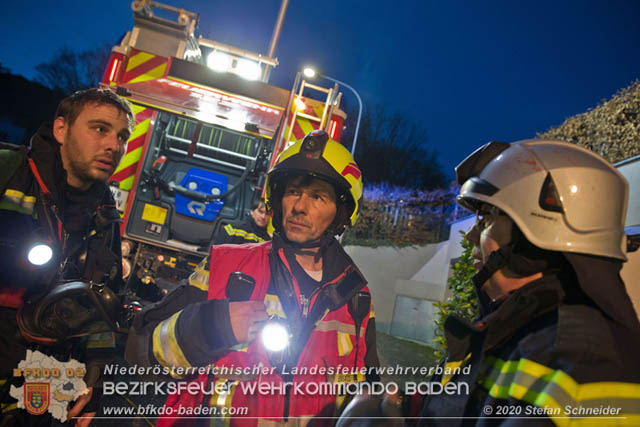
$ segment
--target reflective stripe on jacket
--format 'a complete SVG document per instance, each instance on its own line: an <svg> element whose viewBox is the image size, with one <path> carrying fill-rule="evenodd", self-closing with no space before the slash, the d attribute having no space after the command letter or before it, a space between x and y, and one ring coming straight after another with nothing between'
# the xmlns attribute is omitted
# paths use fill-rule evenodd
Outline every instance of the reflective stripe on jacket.
<svg viewBox="0 0 640 427"><path fill-rule="evenodd" d="M624 329L607 318L595 307L579 304L565 304L564 284L553 275L531 283L513 293L480 323L473 325L452 315L445 321L445 332L449 349L449 361L443 365L445 372L434 380L451 387L449 393L427 395L420 415L426 418L417 425L434 426L450 426L465 425L486 426L504 423L510 425L554 425L559 426L640 425L640 370L637 363L637 342L623 343ZM630 338L634 331L627 330Z"/></svg>

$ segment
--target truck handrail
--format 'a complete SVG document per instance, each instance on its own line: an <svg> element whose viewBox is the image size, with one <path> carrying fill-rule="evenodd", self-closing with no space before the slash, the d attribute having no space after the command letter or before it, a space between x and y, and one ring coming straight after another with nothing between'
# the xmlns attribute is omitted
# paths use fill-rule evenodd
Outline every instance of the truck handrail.
<svg viewBox="0 0 640 427"><path fill-rule="evenodd" d="M219 152L244 159L249 160L255 161L257 159L257 155L254 157L246 155L232 151L217 147L215 147L203 144L197 143L197 147L202 147L207 149ZM191 141L187 139L167 134L165 138L191 144Z"/></svg>

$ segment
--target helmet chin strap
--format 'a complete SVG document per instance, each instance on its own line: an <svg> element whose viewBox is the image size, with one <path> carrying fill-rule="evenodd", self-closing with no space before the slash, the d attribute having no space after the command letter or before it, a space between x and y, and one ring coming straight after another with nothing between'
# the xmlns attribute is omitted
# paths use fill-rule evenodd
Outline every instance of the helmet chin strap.
<svg viewBox="0 0 640 427"><path fill-rule="evenodd" d="M307 242L301 243L291 241L286 237L286 233L282 232L280 236L285 244L291 248L294 254L306 256L314 256L316 263L322 255L323 250L335 239L334 237L325 232L321 237Z"/></svg>
<svg viewBox="0 0 640 427"><path fill-rule="evenodd" d="M480 292L484 283L491 278L491 276L500 269L508 265L508 260L511 250L506 251L505 249L510 248L510 244L509 246L502 248L492 252L487 259L487 261L483 266L472 278L473 283L477 291ZM502 252L510 252L507 254Z"/></svg>

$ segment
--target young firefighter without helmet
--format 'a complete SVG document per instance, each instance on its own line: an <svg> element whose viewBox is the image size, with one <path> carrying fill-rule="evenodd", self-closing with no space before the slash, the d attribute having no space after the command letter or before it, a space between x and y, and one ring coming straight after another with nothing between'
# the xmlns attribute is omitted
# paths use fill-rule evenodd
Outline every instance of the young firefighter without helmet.
<svg viewBox="0 0 640 427"><path fill-rule="evenodd" d="M352 156L346 148L336 141L332 140L325 131L317 130L311 132L304 138L282 152L267 176L266 191L266 202L268 207L273 213L273 226L283 236L282 211L281 201L287 182L296 177L300 176L320 179L333 185L337 198L337 211L335 219L328 227L321 240L342 234L347 227L354 225L358 217L363 188L361 173ZM315 241L303 245L310 247L321 245L321 241Z"/></svg>

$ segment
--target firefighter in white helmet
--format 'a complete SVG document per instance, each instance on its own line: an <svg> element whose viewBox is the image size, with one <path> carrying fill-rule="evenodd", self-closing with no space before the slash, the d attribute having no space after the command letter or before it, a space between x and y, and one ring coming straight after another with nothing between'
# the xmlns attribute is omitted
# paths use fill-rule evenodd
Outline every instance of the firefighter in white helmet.
<svg viewBox="0 0 640 427"><path fill-rule="evenodd" d="M448 351L443 373L429 380L449 385L455 392L418 396L389 396L386 403L400 401L405 416L420 417L417 425L440 426L459 425L464 416L464 425L568 425L597 421L580 419L586 416L620 417L601 421L598 425L640 425L640 325L618 271L626 260L627 237L623 231L629 185L618 171L598 155L577 145L555 141L530 140L511 143L490 142L477 150L456 167L457 180L461 187L457 202L476 214L476 222L466 236L473 244L472 254L477 272L473 279L479 302L479 316L472 324L453 315L444 322ZM344 419L339 425L349 425Z"/></svg>
<svg viewBox="0 0 640 427"><path fill-rule="evenodd" d="M469 383L469 394L455 396L449 401L441 396L426 397L420 416L493 417L516 415L547 417L541 424L560 424L579 421L579 417L593 415L627 417L615 421L637 426L640 421L640 324L618 272L626 259L627 239L624 230L629 185L618 171L598 155L577 145L555 141L531 140L509 144L494 142L481 147L456 168L457 180L462 185L457 202L476 214L476 223L466 236L474 244L473 253L478 271L473 280L479 298L480 316L473 325L451 316L445 326L449 351L447 366L471 366L469 373L439 380ZM479 418L477 424L493 422Z"/></svg>

